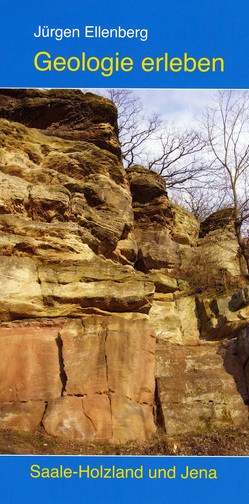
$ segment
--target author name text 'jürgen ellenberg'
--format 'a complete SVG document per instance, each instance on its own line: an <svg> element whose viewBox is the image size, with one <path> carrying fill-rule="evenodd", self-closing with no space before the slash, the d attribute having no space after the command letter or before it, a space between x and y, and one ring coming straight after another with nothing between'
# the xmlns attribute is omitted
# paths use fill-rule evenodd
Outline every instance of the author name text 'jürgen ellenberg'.
<svg viewBox="0 0 249 504"><path fill-rule="evenodd" d="M34 33L34 38L53 38L58 41L60 41L65 38L79 38L82 36L87 39L90 38L99 38L108 39L112 38L125 39L137 39L143 42L148 40L148 28L123 28L122 26L118 26L114 28L108 28L100 26L88 25L90 26L85 26L83 30L76 28L58 28L50 27L47 25L39 25L37 29Z"/></svg>

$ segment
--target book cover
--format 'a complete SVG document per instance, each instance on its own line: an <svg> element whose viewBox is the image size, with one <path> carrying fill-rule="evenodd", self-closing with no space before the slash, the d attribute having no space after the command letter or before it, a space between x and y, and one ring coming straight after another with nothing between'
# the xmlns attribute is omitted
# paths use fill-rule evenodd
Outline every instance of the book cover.
<svg viewBox="0 0 249 504"><path fill-rule="evenodd" d="M0 348L0 476L2 500L11 503L18 499L24 502L60 501L113 502L168 500L175 502L230 502L247 497L249 372L248 297L248 126L249 122L247 1L206 1L127 2L121 5L112 1L81 0L45 2L0 0L1 11L0 50Z"/></svg>

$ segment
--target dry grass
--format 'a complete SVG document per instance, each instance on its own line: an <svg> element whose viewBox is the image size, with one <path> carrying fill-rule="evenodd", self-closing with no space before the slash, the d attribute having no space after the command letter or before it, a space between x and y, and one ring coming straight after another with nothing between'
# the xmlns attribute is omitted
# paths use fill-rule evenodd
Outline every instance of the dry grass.
<svg viewBox="0 0 249 504"><path fill-rule="evenodd" d="M207 434L191 435L167 436L164 432L159 430L151 439L146 442L129 442L121 445L109 444L98 445L93 443L85 443L68 441L64 439L46 434L44 430L40 429L33 433L5 430L0 430L0 453L5 454L58 455L147 455L166 456L164 455L213 456L249 456L249 429L227 431L222 433L215 432Z"/></svg>

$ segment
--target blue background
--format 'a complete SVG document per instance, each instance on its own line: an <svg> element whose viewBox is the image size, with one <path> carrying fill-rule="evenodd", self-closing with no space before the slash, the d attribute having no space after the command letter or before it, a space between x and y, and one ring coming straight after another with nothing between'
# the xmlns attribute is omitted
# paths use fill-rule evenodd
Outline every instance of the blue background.
<svg viewBox="0 0 249 504"><path fill-rule="evenodd" d="M112 0L52 0L0 0L1 17L0 24L0 48L1 52L0 77L0 87L76 87L81 88L92 87L193 88L249 88L249 31L248 27L249 11L249 0L177 0L156 1L126 0L122 3ZM120 72L108 77L102 76L100 72L71 72L67 70L60 72L55 70L43 72L36 70L33 63L35 54L41 51L48 51L52 57L62 56L67 59L71 56L79 57L84 50L88 56L96 56L100 59L106 56L113 56L119 51L120 57L129 56L134 59L134 69L130 72ZM192 73L180 72L144 72L141 68L141 62L144 57L162 57L166 51L170 57L183 57L184 52L198 60L202 57L212 58L222 57L225 62L225 71L202 73L198 71ZM149 32L148 40L143 42L138 39L84 39L83 34L84 25L97 25L108 28L119 26L126 28L147 28ZM82 37L75 39L69 38L59 41L52 39L33 37L39 25L57 28L82 28Z"/></svg>
<svg viewBox="0 0 249 504"><path fill-rule="evenodd" d="M249 493L248 470L248 460L244 458L184 457L75 457L34 456L19 457L4 456L1 460L0 473L0 499L6 504L17 502L40 504L44 502L66 504L73 502L92 504L100 502L104 504L125 504L129 503L142 504L159 502L163 504L178 504L182 503L201 504L219 503L234 504L238 502L248 502ZM62 464L64 468L78 469L80 464L85 469L89 463L91 468L98 468L102 463L105 467L128 468L136 468L143 465L144 479L91 479L74 477L67 479L38 478L34 479L30 477L30 469L33 464L49 468L58 467ZM211 479L189 479L183 480L180 476L181 472L185 470L186 465L195 468L215 468L217 472L217 480ZM176 479L150 479L147 474L150 467L153 475L155 468L171 468L176 465Z"/></svg>

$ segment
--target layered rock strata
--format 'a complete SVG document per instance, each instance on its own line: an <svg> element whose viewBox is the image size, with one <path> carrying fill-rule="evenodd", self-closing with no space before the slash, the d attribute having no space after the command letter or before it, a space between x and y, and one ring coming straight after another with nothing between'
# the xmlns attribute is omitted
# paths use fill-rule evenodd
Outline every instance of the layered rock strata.
<svg viewBox="0 0 249 504"><path fill-rule="evenodd" d="M215 215L201 227L190 213L169 201L163 177L136 165L125 172L122 165L115 106L107 99L78 91L1 90L0 99L0 343L1 351L0 374L0 427L34 431L40 424L50 433L68 438L102 442L122 442L131 439L147 439L155 431L157 422L170 434L190 431L195 432L246 425L248 416L249 364L247 290L216 296L220 288L237 282L243 271L229 209L223 216Z"/></svg>

